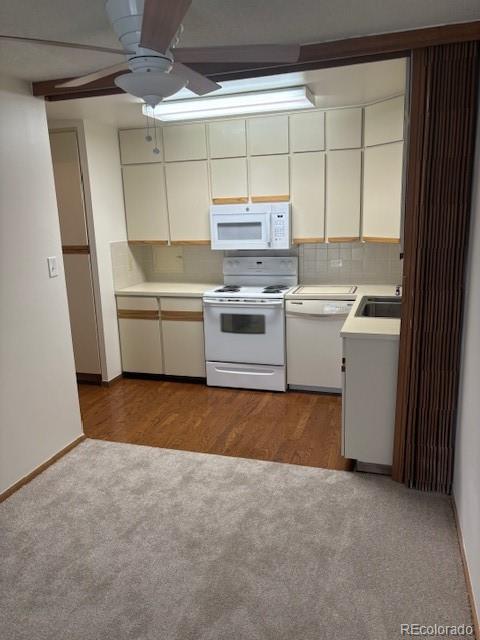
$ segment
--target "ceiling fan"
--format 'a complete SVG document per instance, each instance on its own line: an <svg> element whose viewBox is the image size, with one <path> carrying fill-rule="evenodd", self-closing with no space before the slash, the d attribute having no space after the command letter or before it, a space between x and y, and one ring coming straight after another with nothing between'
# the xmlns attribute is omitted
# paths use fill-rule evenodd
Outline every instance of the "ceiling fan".
<svg viewBox="0 0 480 640"><path fill-rule="evenodd" d="M1 38L51 45L119 54L126 56L126 61L74 79L57 86L62 87L72 87L81 86L120 71L131 71L114 78L115 84L128 93L141 98L153 108L163 99L176 93L186 86L194 93L201 96L219 89L220 85L188 66L197 63L227 63L232 62L259 63L281 63L296 62L300 57L300 45L254 45L181 48L177 46L183 29L182 22L193 0L106 0L106 11L123 49L119 49L16 36L0 35Z"/></svg>

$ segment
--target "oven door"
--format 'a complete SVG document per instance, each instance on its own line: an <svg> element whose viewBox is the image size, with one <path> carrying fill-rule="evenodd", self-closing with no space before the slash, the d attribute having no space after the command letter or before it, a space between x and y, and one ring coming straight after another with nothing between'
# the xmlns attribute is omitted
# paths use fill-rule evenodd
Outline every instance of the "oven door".
<svg viewBox="0 0 480 640"><path fill-rule="evenodd" d="M245 249L250 250L265 249L269 249L271 245L270 213L260 213L220 214L214 213L211 218L211 248L218 250L240 250Z"/></svg>
<svg viewBox="0 0 480 640"><path fill-rule="evenodd" d="M224 302L206 299L204 305L205 352L206 361L238 363L281 365L285 365L285 329L283 300L274 300L263 303L257 303L245 301L231 302Z"/></svg>

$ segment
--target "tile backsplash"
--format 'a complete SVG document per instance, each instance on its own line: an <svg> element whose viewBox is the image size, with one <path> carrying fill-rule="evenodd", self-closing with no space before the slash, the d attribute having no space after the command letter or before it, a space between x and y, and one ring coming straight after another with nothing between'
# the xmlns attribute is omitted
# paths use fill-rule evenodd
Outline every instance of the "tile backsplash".
<svg viewBox="0 0 480 640"><path fill-rule="evenodd" d="M208 246L180 246L130 245L126 242L113 242L111 248L115 289L127 287L145 281L182 281L212 283L223 282L222 264L224 253L219 251L212 251ZM402 262L399 257L399 244L370 244L358 243L307 244L298 246L299 268L299 282L306 283L398 284L402 281Z"/></svg>
<svg viewBox="0 0 480 640"><path fill-rule="evenodd" d="M401 284L402 274L402 260L400 260L400 246L396 244L375 244L357 242L355 243L339 243L305 244L299 246L299 280L303 283L325 283L380 284Z"/></svg>

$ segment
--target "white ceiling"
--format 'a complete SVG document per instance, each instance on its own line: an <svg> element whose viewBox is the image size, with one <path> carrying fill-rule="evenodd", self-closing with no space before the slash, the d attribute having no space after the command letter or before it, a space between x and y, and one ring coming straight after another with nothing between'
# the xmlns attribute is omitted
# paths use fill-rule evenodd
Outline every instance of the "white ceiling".
<svg viewBox="0 0 480 640"><path fill-rule="evenodd" d="M231 81L223 83L222 89L210 95L303 85L307 85L314 95L317 106L326 108L340 106L356 105L403 93L405 86L406 64L405 58L372 63L303 72L284 74L259 78ZM46 103L48 120L89 119L103 122L119 127L142 127L145 123L141 111L142 101L126 94ZM185 90L176 94L175 99L193 97L189 91Z"/></svg>
<svg viewBox="0 0 480 640"><path fill-rule="evenodd" d="M185 30L180 45L189 46L260 43L306 43L448 23L480 19L480 0L294 0L194 0L184 22ZM111 46L119 45L106 18L103 0L0 0L0 29L2 33ZM121 56L15 43L0 41L0 72L30 80L41 80L82 74L121 61Z"/></svg>

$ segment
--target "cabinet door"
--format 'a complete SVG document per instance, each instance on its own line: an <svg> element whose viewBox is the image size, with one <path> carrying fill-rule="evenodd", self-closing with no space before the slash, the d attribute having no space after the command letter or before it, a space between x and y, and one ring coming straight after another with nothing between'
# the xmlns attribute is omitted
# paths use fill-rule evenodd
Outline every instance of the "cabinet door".
<svg viewBox="0 0 480 640"><path fill-rule="evenodd" d="M205 159L207 156L205 124L201 123L193 123L195 124L173 125L163 127L163 135L165 159L167 162L174 161Z"/></svg>
<svg viewBox="0 0 480 640"><path fill-rule="evenodd" d="M117 308L122 364L122 370L126 372L158 374L163 374L163 364L159 314L158 299L154 298L135 296L125 297L120 295L117 299Z"/></svg>
<svg viewBox="0 0 480 640"><path fill-rule="evenodd" d="M292 152L319 151L324 150L325 146L325 138L324 134L325 124L325 114L322 110L304 113L294 114L289 117L290 123L290 144Z"/></svg>
<svg viewBox="0 0 480 640"><path fill-rule="evenodd" d="M254 157L249 159L249 183L252 202L257 202L274 200L279 201L289 201L289 157L285 155L278 155L276 156L262 156Z"/></svg>
<svg viewBox="0 0 480 640"><path fill-rule="evenodd" d="M365 107L365 146L370 146L403 140L404 116L404 95Z"/></svg>
<svg viewBox="0 0 480 640"><path fill-rule="evenodd" d="M360 239L360 214L361 192L361 150L337 150L328 152L327 165L327 193L326 218L327 232L329 241L344 242L354 241Z"/></svg>
<svg viewBox="0 0 480 640"><path fill-rule="evenodd" d="M246 156L246 126L244 118L237 120L229 120L219 121L208 124L209 149L211 158L224 158Z"/></svg>
<svg viewBox="0 0 480 640"><path fill-rule="evenodd" d="M362 144L362 108L348 108L328 111L326 118L326 127L327 147L330 149L345 149L360 148Z"/></svg>
<svg viewBox="0 0 480 640"><path fill-rule="evenodd" d="M146 164L142 165L130 165L122 167L128 239L135 241L162 241L167 242L169 237L163 166L156 164Z"/></svg>
<svg viewBox="0 0 480 640"><path fill-rule="evenodd" d="M289 148L288 141L288 115L281 115L279 116L255 117L247 120L247 130L248 150L250 155L258 155L279 154L288 153Z"/></svg>
<svg viewBox="0 0 480 640"><path fill-rule="evenodd" d="M219 159L210 161L212 201L214 202L225 199L235 202L248 202L247 171L247 163L245 158L232 158L230 159Z"/></svg>
<svg viewBox="0 0 480 640"><path fill-rule="evenodd" d="M76 246L88 245L88 238L84 206L84 198L79 154L78 150L77 135L75 131L59 131L50 133L50 141L57 202L59 216L62 245L71 245Z"/></svg>
<svg viewBox="0 0 480 640"><path fill-rule="evenodd" d="M364 164L363 213L363 237L365 241L389 242L399 242L401 223L403 152L403 142L398 142L365 149Z"/></svg>
<svg viewBox="0 0 480 640"><path fill-rule="evenodd" d="M141 129L119 130L119 139L121 160L121 164L149 163L156 162L161 162L163 158L161 139L161 133L157 132L157 145L160 152L156 154L153 150L155 146L155 142L146 140L147 132L145 128Z"/></svg>
<svg viewBox="0 0 480 640"><path fill-rule="evenodd" d="M205 362L202 300L197 298L193 299L175 298L162 298L160 302L161 310L165 373L171 375L197 377L205 377Z"/></svg>
<svg viewBox="0 0 480 640"><path fill-rule="evenodd" d="M208 172L206 160L196 162L179 162L166 165L166 178L171 240L173 244L210 244L209 205Z"/></svg>
<svg viewBox="0 0 480 640"><path fill-rule="evenodd" d="M324 242L325 196L325 154L321 152L309 152L293 155L291 161L291 187L293 234L294 243Z"/></svg>

